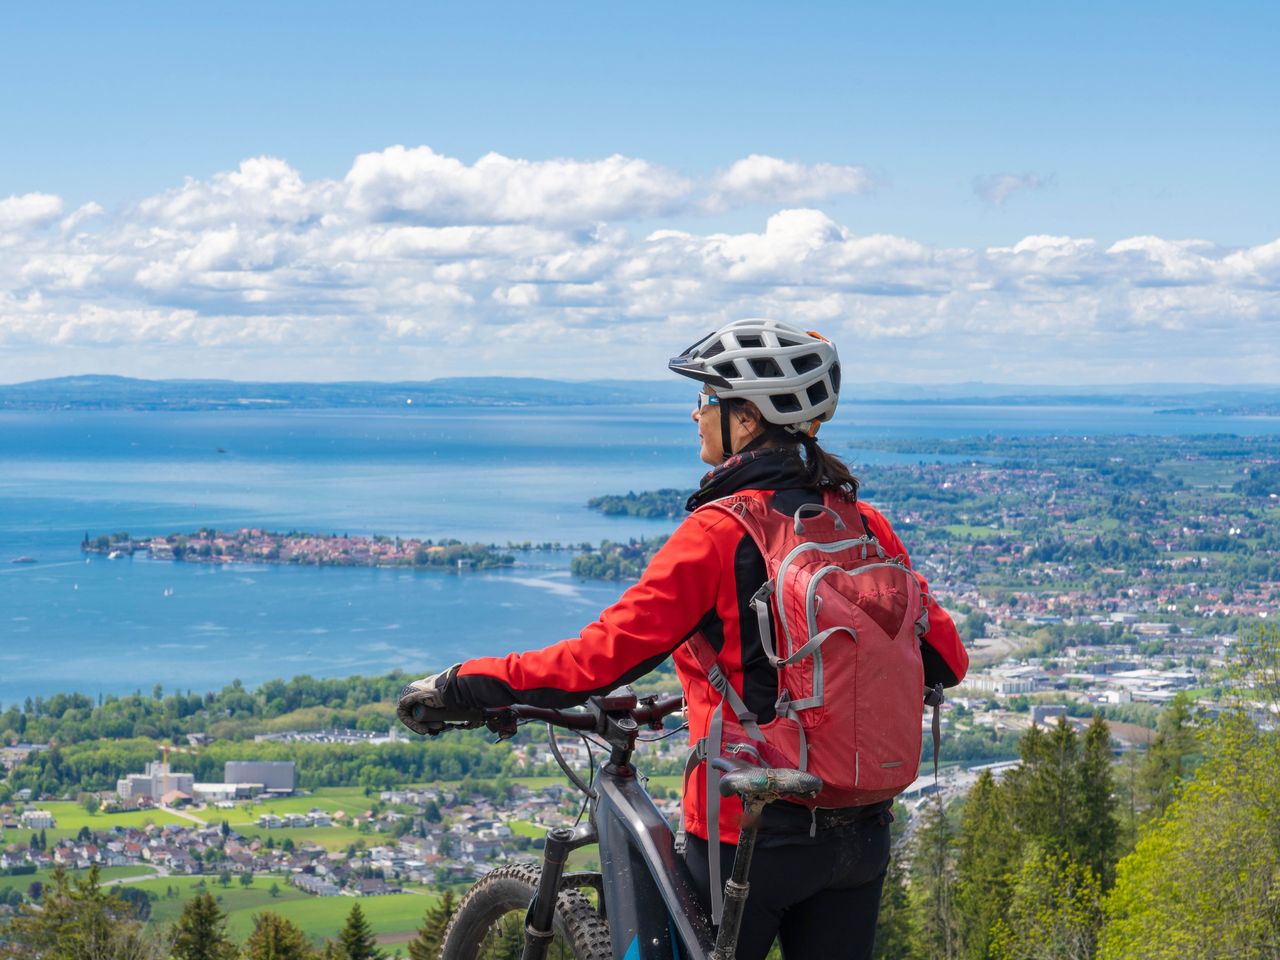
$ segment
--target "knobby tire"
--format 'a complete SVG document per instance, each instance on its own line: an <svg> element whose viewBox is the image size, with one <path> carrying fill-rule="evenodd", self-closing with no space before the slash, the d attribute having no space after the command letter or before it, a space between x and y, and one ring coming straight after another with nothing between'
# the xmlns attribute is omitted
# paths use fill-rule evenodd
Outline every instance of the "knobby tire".
<svg viewBox="0 0 1280 960"><path fill-rule="evenodd" d="M479 960L486 945L497 948L492 955L504 956L502 945L494 941L493 930L503 917L514 914L522 932L527 908L538 886L541 873L541 866L530 863L507 864L485 875L464 896L446 930L440 960ZM556 906L553 928L557 936L547 956L557 957L557 947L563 945L575 960L614 960L608 927L584 895L574 889L561 889Z"/></svg>

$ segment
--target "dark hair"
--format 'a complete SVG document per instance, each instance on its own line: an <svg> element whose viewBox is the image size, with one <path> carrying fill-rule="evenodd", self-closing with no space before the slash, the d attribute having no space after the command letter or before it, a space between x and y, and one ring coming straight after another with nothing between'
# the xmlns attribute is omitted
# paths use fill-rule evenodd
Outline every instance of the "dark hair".
<svg viewBox="0 0 1280 960"><path fill-rule="evenodd" d="M750 446L793 447L798 455L801 449L809 480L815 488L835 491L850 501L856 499L860 481L841 459L822 448L816 438L789 430L783 426L762 421L765 429ZM736 399L729 403L730 409L737 407L738 403Z"/></svg>
<svg viewBox="0 0 1280 960"><path fill-rule="evenodd" d="M856 498L860 481L840 458L823 449L814 437L789 431L784 428L780 432L787 435L776 442L797 444L804 449L804 458L810 479L816 488L833 490L841 494L847 499L852 500Z"/></svg>

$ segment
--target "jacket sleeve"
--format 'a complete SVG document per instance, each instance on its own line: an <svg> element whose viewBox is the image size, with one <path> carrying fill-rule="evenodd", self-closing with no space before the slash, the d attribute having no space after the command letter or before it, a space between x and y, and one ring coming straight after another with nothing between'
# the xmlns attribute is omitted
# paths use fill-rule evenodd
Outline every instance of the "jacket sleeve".
<svg viewBox="0 0 1280 960"><path fill-rule="evenodd" d="M859 502L858 506L870 533L877 538L889 556L901 556L917 577L924 595L929 627L923 638L922 650L924 661L926 684L930 686L940 682L945 687L955 686L965 678L968 666L968 655L950 614L935 601L924 576L913 568L906 549L882 514L864 502Z"/></svg>
<svg viewBox="0 0 1280 960"><path fill-rule="evenodd" d="M538 650L493 658L479 658L465 662L443 688L446 702L461 707L495 707L517 703L558 708L582 704L590 697L641 677L661 663L694 632L707 612L714 607L722 571L720 556L702 517L687 517L649 563L640 580L578 635Z"/></svg>

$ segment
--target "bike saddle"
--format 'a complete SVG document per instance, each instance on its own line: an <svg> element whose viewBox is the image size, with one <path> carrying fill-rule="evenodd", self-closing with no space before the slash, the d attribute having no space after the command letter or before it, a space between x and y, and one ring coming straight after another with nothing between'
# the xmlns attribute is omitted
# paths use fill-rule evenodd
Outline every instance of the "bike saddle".
<svg viewBox="0 0 1280 960"><path fill-rule="evenodd" d="M712 761L714 766L724 772L719 784L721 796L737 796L745 802L769 802L781 798L812 798L823 788L823 781L813 774L789 768L765 768L734 762L725 758L717 758Z"/></svg>

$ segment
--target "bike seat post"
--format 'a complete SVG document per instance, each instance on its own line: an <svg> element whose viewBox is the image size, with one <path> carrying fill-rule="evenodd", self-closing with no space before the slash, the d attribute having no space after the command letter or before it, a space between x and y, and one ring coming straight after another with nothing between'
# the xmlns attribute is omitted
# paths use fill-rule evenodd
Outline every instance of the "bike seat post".
<svg viewBox="0 0 1280 960"><path fill-rule="evenodd" d="M725 886L722 918L717 933L715 948L709 960L733 960L750 885L748 879L760 821L760 815L766 801L759 799L744 799L743 812L731 875Z"/></svg>

